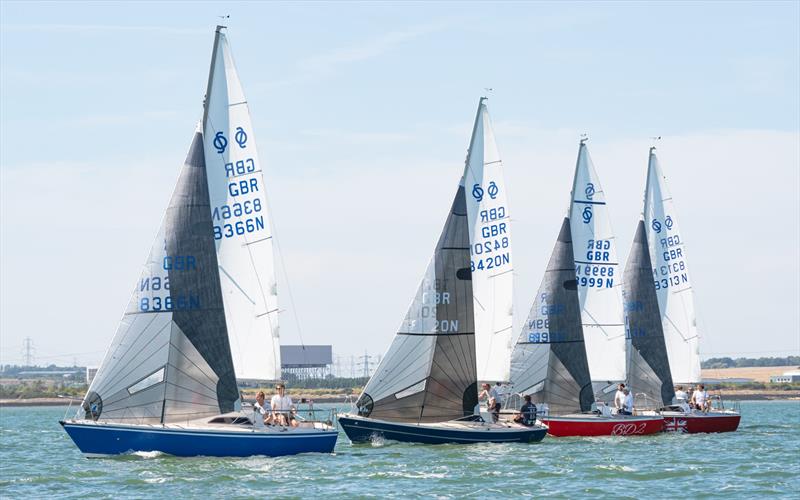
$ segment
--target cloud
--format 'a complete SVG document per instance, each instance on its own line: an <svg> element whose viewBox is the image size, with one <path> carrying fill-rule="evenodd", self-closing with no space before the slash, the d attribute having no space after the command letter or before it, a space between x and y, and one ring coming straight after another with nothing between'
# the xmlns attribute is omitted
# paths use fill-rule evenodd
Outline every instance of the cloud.
<svg viewBox="0 0 800 500"><path fill-rule="evenodd" d="M110 32L118 33L122 32L143 33L155 33L173 35L207 35L208 29L190 28L181 28L166 26L142 25L113 25L107 24L103 25L89 24L57 24L30 24L0 25L0 31L9 32L32 32L65 33L69 34L74 33L104 34Z"/></svg>
<svg viewBox="0 0 800 500"><path fill-rule="evenodd" d="M296 63L297 74L284 80L271 81L268 85L272 87L285 86L301 83L334 73L338 67L367 60L376 58L404 44L424 36L446 29L451 24L447 22L434 23L410 27L404 30L390 32L378 37L364 40L356 45L338 48L302 59Z"/></svg>

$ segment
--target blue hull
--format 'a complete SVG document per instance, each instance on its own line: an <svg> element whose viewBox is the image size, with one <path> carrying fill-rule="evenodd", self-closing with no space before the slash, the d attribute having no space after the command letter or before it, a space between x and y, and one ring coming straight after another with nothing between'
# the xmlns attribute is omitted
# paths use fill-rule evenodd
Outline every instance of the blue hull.
<svg viewBox="0 0 800 500"><path fill-rule="evenodd" d="M463 444L489 442L513 442L528 443L541 441L547 433L547 429L541 427L504 429L480 430L461 430L438 427L386 422L363 418L352 418L339 415L338 420L351 442L356 443L370 442L376 437L395 441L434 444L459 443Z"/></svg>
<svg viewBox="0 0 800 500"><path fill-rule="evenodd" d="M274 456L281 456L312 452L321 453L332 453L339 433L335 430L298 432L291 430L282 433L274 432L248 432L234 431L177 429L106 424L101 425L61 421L60 423L82 453L88 456L104 456L124 454L139 451L157 451L181 457L194 456L242 457L255 455Z"/></svg>

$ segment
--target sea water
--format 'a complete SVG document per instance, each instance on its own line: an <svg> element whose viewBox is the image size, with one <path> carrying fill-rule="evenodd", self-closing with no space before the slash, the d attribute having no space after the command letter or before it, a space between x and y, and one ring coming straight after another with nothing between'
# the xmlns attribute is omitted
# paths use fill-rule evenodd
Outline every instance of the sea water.
<svg viewBox="0 0 800 500"><path fill-rule="evenodd" d="M420 445L385 442L353 446L342 432L333 455L313 454L276 458L181 458L150 452L105 459L85 459L56 421L64 416L64 407L0 407L0 498L271 498L402 497L406 496L500 498L515 496L565 498L587 497L646 498L728 497L732 498L797 497L800 490L800 401L742 402L742 422L737 432L721 434L667 434L639 437L547 438L537 444Z"/></svg>

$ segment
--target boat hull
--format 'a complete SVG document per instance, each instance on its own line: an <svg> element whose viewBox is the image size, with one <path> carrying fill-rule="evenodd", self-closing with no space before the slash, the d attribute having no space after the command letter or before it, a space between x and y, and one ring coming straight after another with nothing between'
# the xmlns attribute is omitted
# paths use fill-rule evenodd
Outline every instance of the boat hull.
<svg viewBox="0 0 800 500"><path fill-rule="evenodd" d="M410 424L390 422L360 417L340 415L338 420L351 442L356 443L372 442L375 438L404 442L410 442L428 444L444 444L448 443L467 444L485 442L518 442L525 443L542 441L548 430L541 426L531 427L478 424L472 426L468 424L461 425L450 422L439 424Z"/></svg>
<svg viewBox="0 0 800 500"><path fill-rule="evenodd" d="M577 436L626 436L655 434L661 432L664 426L664 419L659 416L616 416L610 417L589 414L583 415L548 417L541 418L542 422L548 426L550 435L558 437Z"/></svg>
<svg viewBox="0 0 800 500"><path fill-rule="evenodd" d="M231 431L212 429L158 426L113 424L73 421L60 421L61 425L83 454L89 457L109 456L137 452L149 452L156 451L178 456L197 456L238 457L259 455L270 456L281 456L312 452L332 454L338 434L337 430L288 430L284 432L272 431Z"/></svg>
<svg viewBox="0 0 800 500"><path fill-rule="evenodd" d="M719 413L697 414L687 414L676 412L661 412L665 422L664 431L668 432L691 433L710 433L731 432L736 431L740 423L741 415L737 413Z"/></svg>

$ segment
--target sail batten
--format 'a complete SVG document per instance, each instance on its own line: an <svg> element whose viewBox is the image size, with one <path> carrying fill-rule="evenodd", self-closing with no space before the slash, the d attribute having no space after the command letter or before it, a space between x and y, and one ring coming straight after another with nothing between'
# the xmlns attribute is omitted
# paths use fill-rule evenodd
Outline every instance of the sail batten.
<svg viewBox="0 0 800 500"><path fill-rule="evenodd" d="M511 379L515 392L531 395L534 402L547 403L552 414L587 411L593 401L590 375L585 346L579 299L572 262L574 257L569 217L565 218L562 225L543 279L527 319L519 335L511 357Z"/></svg>
<svg viewBox="0 0 800 500"><path fill-rule="evenodd" d="M470 250L473 290L475 305L475 339L477 356L477 378L482 381L508 381L513 325L513 260L511 240L511 220L504 179L502 162L500 158L486 104L482 97L477 110L462 182L467 196L466 211L468 218L470 237L467 245Z"/></svg>
<svg viewBox="0 0 800 500"><path fill-rule="evenodd" d="M674 395L673 385L659 310L658 301L653 283L652 270L644 222L640 220L637 226L633 243L624 275L624 291L626 318L626 328L630 344L628 378L631 389L636 395L645 394L648 400L661 405L670 404Z"/></svg>
<svg viewBox="0 0 800 500"><path fill-rule="evenodd" d="M679 229L673 201L653 147L649 156L647 180L644 208L644 223L652 269L652 279L655 287L672 378L675 383L698 383L701 379L699 351L699 337L696 319L694 296L686 255L685 239Z"/></svg>
<svg viewBox="0 0 800 500"><path fill-rule="evenodd" d="M469 268L469 250L464 187L459 186L433 256L425 272L414 299L389 349L359 398L357 404L360 415L393 421L416 423L452 420L471 414L477 402L472 284Z"/></svg>
<svg viewBox="0 0 800 500"><path fill-rule="evenodd" d="M195 418L232 410L238 396L226 328L214 244L210 237L212 225L201 131L197 131L154 243L112 343L85 397L83 407L90 419L147 423L167 423L183 418L180 406L173 403L188 392L197 396L192 399Z"/></svg>
<svg viewBox="0 0 800 500"><path fill-rule="evenodd" d="M274 380L280 378L279 315L271 222L262 165L259 158L247 101L241 86L225 33L220 26L216 32L205 102L203 123L212 219L230 345L237 378L252 380Z"/></svg>
<svg viewBox="0 0 800 500"><path fill-rule="evenodd" d="M621 271L617 257L616 240L611 227L605 195L585 144L581 142L574 176L569 215L574 255L574 269L580 304L587 358L592 381L599 386L626 379L626 344L622 295Z"/></svg>

